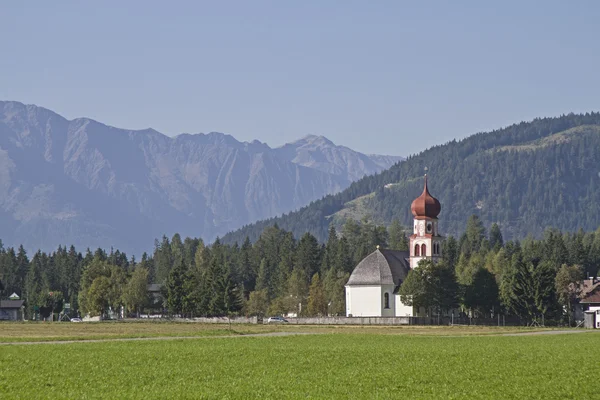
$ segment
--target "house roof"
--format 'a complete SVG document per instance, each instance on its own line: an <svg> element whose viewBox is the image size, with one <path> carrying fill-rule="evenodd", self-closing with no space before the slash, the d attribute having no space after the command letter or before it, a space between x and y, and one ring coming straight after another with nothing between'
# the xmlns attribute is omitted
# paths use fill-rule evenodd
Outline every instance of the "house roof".
<svg viewBox="0 0 600 400"><path fill-rule="evenodd" d="M21 300L0 300L0 308L3 309L17 309L22 307L25 301Z"/></svg>
<svg viewBox="0 0 600 400"><path fill-rule="evenodd" d="M160 292L162 288L163 285L161 284L154 283L152 284L148 284L147 287L147 291L152 292Z"/></svg>
<svg viewBox="0 0 600 400"><path fill-rule="evenodd" d="M581 299L580 303L586 304L595 303L600 303L600 279L594 278L596 279L587 279L583 281L582 290L580 297Z"/></svg>
<svg viewBox="0 0 600 400"><path fill-rule="evenodd" d="M357 266L352 273L346 285L399 285L406 277L410 268L407 259L410 254L406 251L399 251L382 249L378 249L363 259Z"/></svg>
<svg viewBox="0 0 600 400"><path fill-rule="evenodd" d="M581 293L579 297L581 299L580 303L588 304L593 303L600 303L600 279L597 278L593 279L588 279L584 280L581 289Z"/></svg>

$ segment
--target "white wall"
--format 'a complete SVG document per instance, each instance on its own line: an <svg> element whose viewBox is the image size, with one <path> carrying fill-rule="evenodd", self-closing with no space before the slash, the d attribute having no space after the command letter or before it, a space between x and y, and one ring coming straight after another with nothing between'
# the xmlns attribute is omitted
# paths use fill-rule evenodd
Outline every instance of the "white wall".
<svg viewBox="0 0 600 400"><path fill-rule="evenodd" d="M382 315L383 301L382 287L378 285L362 285L360 286L346 286L346 315L349 316L351 315L355 317L374 317ZM392 303L392 299L390 299L390 303Z"/></svg>
<svg viewBox="0 0 600 400"><path fill-rule="evenodd" d="M382 285L381 290L381 295L380 300L382 313L380 314L384 317L391 317L395 316L395 296L393 293L394 289L394 285ZM384 304L385 306L384 294L389 293L389 308L385 310Z"/></svg>
<svg viewBox="0 0 600 400"><path fill-rule="evenodd" d="M413 313L413 308L414 307L405 305L401 302L399 293L394 295L395 305L395 316L414 316Z"/></svg>

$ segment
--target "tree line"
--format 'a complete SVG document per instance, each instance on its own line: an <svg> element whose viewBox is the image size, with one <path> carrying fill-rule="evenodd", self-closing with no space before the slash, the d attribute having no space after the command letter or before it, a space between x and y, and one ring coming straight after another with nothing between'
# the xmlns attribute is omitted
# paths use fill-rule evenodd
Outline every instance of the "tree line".
<svg viewBox="0 0 600 400"><path fill-rule="evenodd" d="M458 241L450 235L443 243L443 259L438 263L427 261L421 262L417 268L411 270L399 290L402 303L424 308L431 313L439 313L459 308L474 317L487 317L499 313L516 316L526 321L551 322L558 324L571 324L573 320L573 308L578 300L582 281L588 276L597 276L600 263L600 229L591 233L585 233L581 230L576 233L563 233L554 229L546 230L542 239L527 238L521 241L504 241L498 224L493 224L488 233L477 216L471 216L468 220L465 232Z"/></svg>
<svg viewBox="0 0 600 400"><path fill-rule="evenodd" d="M345 314L345 285L354 267L377 247L408 251L408 231L396 220L388 227L378 226L365 219L359 222L347 220L339 232L333 226L328 229L327 240L321 243L309 232L299 238L275 225L266 228L254 243L247 237L242 243L224 244L219 239L207 246L201 239L174 237L157 240L152 254L143 254L139 261L117 250L78 253L74 247L60 247L52 253L36 252L30 259L22 246L17 249L0 247L0 277L4 298L16 291L26 302L26 314L29 319L38 312L42 316L61 311L65 302L82 315L107 315L123 308L127 315L138 315L142 312L154 312L185 316L264 315L296 314L309 316ZM548 229L540 240L529 237L521 241L504 241L500 228L494 223L487 232L480 218L473 216L467 220L465 233L458 238L447 237L443 245L443 260L436 264L425 262L410 272L400 289L402 300L433 312L459 307L476 317L498 312L530 319L543 317L547 320L568 321L577 296L575 284L588 275L596 274L600 259L600 231L569 233ZM147 289L149 283L161 284L163 301L155 304Z"/></svg>

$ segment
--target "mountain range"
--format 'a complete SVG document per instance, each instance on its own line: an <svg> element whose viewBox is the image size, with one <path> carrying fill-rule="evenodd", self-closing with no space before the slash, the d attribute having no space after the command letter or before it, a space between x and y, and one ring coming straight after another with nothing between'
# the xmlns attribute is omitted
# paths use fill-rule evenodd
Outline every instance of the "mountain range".
<svg viewBox="0 0 600 400"><path fill-rule="evenodd" d="M341 192L321 199L293 213L259 222L230 233L223 238L225 243L241 242L246 236L255 241L265 227L275 224L299 237L309 231L322 241L327 238L328 228L332 225L340 227L349 219L360 221L365 220L378 225L389 225L395 218L408 227L412 226L411 202L423 191L423 174L427 166L430 192L441 202L440 229L443 234L461 235L465 230L466 221L472 215L478 215L488 229L494 222L500 226L505 239L522 239L528 236L541 237L548 228L557 228L564 231L595 231L600 225L600 113L565 115L522 122L489 132L484 132L430 148L378 174L360 179Z"/></svg>
<svg viewBox="0 0 600 400"><path fill-rule="evenodd" d="M384 170L403 158L395 156L366 155L335 144L322 136L309 136L278 148L256 141L250 143L237 141L234 137L222 133L186 134L170 137L152 129L138 130L118 129L87 118L68 120L45 108L14 102L0 102L0 238L8 245L24 245L27 250L51 250L60 245L75 245L77 249L113 247L139 255L143 251L151 251L154 239L177 232L183 236L202 237L208 240L250 223L294 210L324 196L345 189L355 180Z"/></svg>

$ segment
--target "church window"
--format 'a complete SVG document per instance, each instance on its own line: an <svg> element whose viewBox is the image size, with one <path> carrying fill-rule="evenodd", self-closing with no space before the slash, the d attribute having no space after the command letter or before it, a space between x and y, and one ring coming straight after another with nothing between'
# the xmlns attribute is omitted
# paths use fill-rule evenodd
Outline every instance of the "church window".
<svg viewBox="0 0 600 400"><path fill-rule="evenodd" d="M390 308L389 301L389 293L385 293L384 296L384 307L385 309L389 309Z"/></svg>
<svg viewBox="0 0 600 400"><path fill-rule="evenodd" d="M421 246L421 252L422 256L426 256L426 245L423 243Z"/></svg>
<svg viewBox="0 0 600 400"><path fill-rule="evenodd" d="M414 256L419 257L420 255L420 248L419 244L415 244L414 252Z"/></svg>
<svg viewBox="0 0 600 400"><path fill-rule="evenodd" d="M431 233L432 231L432 224L433 223L429 222L427 224L427 233Z"/></svg>

